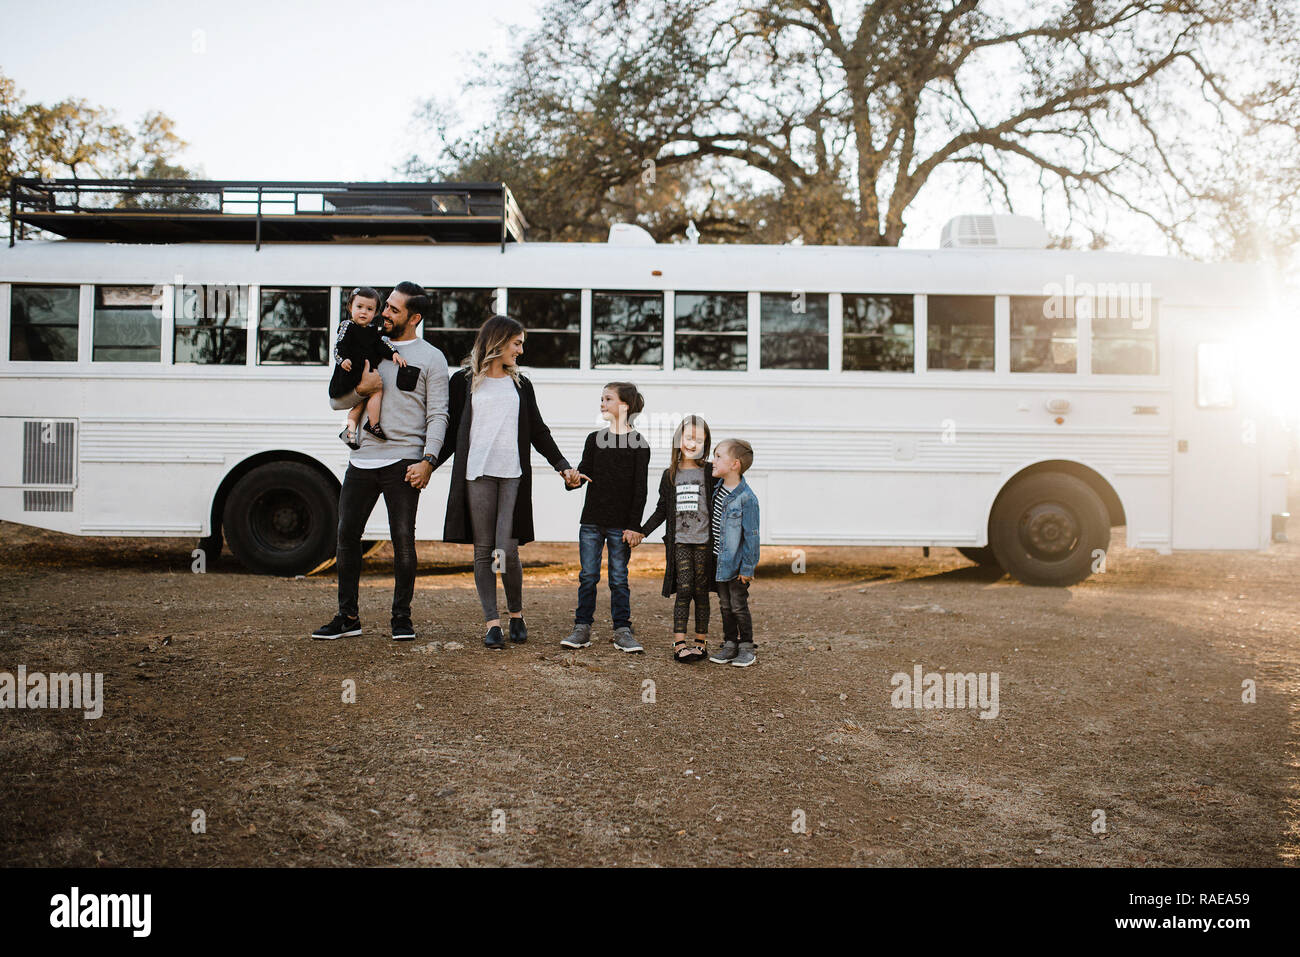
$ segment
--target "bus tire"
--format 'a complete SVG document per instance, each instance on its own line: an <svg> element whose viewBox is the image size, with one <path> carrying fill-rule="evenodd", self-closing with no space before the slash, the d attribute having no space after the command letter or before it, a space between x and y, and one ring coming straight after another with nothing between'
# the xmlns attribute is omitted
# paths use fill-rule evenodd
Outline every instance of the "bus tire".
<svg viewBox="0 0 1300 957"><path fill-rule="evenodd" d="M317 470L299 462L274 462L259 466L240 478L227 497L223 513L223 530L232 554L248 569L258 573L282 575L305 574L334 554L337 540L337 492Z"/></svg>
<svg viewBox="0 0 1300 957"><path fill-rule="evenodd" d="M991 547L957 547L957 551L969 560L982 567L1000 567L1000 564Z"/></svg>
<svg viewBox="0 0 1300 957"><path fill-rule="evenodd" d="M1012 576L1025 584L1048 586L1069 586L1084 580L1091 574L1097 551L1108 549L1110 536L1109 515L1099 496L1087 483L1072 475L1056 472L1041 472L1029 475L1015 482L1000 495L994 507L989 530L990 546L999 564Z"/></svg>

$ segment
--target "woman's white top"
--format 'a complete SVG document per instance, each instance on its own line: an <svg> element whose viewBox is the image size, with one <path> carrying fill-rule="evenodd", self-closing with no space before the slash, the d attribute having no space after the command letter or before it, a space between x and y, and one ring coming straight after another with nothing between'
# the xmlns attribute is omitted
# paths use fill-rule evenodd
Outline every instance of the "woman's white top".
<svg viewBox="0 0 1300 957"><path fill-rule="evenodd" d="M518 423L520 399L512 378L507 375L499 378L484 377L471 395L472 411L466 478L470 480L485 476L510 478L522 476L518 446Z"/></svg>

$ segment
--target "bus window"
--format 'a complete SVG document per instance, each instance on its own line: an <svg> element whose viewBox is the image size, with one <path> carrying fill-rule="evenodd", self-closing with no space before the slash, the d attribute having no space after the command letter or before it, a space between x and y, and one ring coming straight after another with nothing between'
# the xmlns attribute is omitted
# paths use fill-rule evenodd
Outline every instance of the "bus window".
<svg viewBox="0 0 1300 957"><path fill-rule="evenodd" d="M747 293L707 293L677 292L674 298L675 355L674 368L713 371L745 371L747 367Z"/></svg>
<svg viewBox="0 0 1300 957"><path fill-rule="evenodd" d="M1010 368L1012 372L1044 372L1075 373L1077 369L1077 327L1072 302L1065 301L1062 297L1032 297L1010 296Z"/></svg>
<svg viewBox="0 0 1300 957"><path fill-rule="evenodd" d="M994 365L995 319L994 317L994 296L954 295L929 295L927 299L927 348L929 369L969 370L993 371Z"/></svg>
<svg viewBox="0 0 1300 957"><path fill-rule="evenodd" d="M17 361L45 361L76 362L78 357L78 328L80 291L78 286L12 285L11 290L10 359Z"/></svg>
<svg viewBox="0 0 1300 957"><path fill-rule="evenodd" d="M843 370L914 371L914 299L912 295L847 294L843 295Z"/></svg>
<svg viewBox="0 0 1300 957"><path fill-rule="evenodd" d="M175 307L174 362L219 365L245 365L247 360L248 288L233 284L177 285Z"/></svg>
<svg viewBox="0 0 1300 957"><path fill-rule="evenodd" d="M156 362L161 360L161 309L154 286L98 286L95 291L95 297L92 339L92 361L116 361Z"/></svg>
<svg viewBox="0 0 1300 957"><path fill-rule="evenodd" d="M796 290L789 293L763 293L760 298L760 367L767 369L829 369L829 296L825 294L811 294Z"/></svg>
<svg viewBox="0 0 1300 957"><path fill-rule="evenodd" d="M424 318L423 327L423 338L441 351L453 370L471 353L478 328L496 312L496 290L492 288L440 288L425 286L432 303L431 316Z"/></svg>
<svg viewBox="0 0 1300 957"><path fill-rule="evenodd" d="M524 365L539 368L580 368L580 330L581 294L579 290L508 289L507 296L509 314L523 324L527 330L525 350L522 360Z"/></svg>
<svg viewBox="0 0 1300 957"><path fill-rule="evenodd" d="M1154 375L1158 373L1157 330L1155 302L1141 297L1112 296L1081 300L1081 306L1092 310L1092 372L1098 374Z"/></svg>
<svg viewBox="0 0 1300 957"><path fill-rule="evenodd" d="M303 365L325 365L327 360L330 291L325 289L262 288L258 337L258 360L260 364Z"/></svg>
<svg viewBox="0 0 1300 957"><path fill-rule="evenodd" d="M1198 408L1230 408L1234 406L1233 384L1236 356L1231 344L1221 342L1201 342L1196 345L1196 391Z"/></svg>
<svg viewBox="0 0 1300 957"><path fill-rule="evenodd" d="M664 326L663 297L660 292L604 292L594 291L592 295L592 366L635 365L663 367L663 330Z"/></svg>

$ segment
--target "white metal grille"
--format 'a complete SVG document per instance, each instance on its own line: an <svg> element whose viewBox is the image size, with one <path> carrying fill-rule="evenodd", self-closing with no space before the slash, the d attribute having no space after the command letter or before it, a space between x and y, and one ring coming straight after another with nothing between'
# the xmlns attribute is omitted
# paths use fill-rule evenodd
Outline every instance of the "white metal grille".
<svg viewBox="0 0 1300 957"><path fill-rule="evenodd" d="M23 511L73 511L72 497L75 478L76 444L75 423L70 421L28 420L23 423L22 461Z"/></svg>

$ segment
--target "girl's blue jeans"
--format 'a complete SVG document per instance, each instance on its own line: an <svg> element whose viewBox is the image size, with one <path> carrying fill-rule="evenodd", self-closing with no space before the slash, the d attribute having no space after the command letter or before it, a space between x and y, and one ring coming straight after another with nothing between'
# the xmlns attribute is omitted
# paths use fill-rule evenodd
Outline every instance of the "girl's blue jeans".
<svg viewBox="0 0 1300 957"><path fill-rule="evenodd" d="M614 628L631 627L630 612L630 591L628 581L628 567L630 548L622 539L623 529L602 528L594 525L581 524L579 538L581 570L579 577L578 605L575 614L575 624L590 624L594 622L597 588L600 578L602 551L608 548L608 571L611 602L611 617Z"/></svg>

